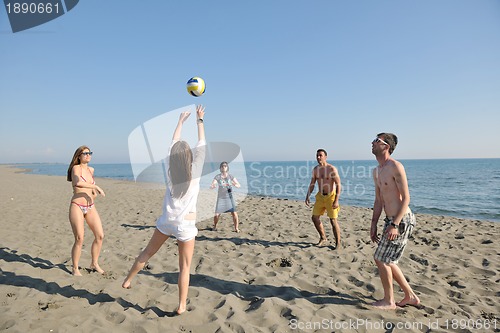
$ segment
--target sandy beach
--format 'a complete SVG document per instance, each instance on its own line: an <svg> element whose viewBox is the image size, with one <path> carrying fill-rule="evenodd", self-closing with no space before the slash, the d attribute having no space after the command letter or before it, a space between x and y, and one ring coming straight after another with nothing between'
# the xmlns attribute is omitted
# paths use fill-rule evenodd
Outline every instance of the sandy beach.
<svg viewBox="0 0 500 333"><path fill-rule="evenodd" d="M371 209L342 206L339 218L344 245L340 252L331 246L315 247L318 237L310 218L311 211L303 202L248 196L238 207L242 233L233 233L230 214L224 215L217 231L211 231L211 218L198 221L199 232L193 260L187 312L180 316L172 316L178 301L177 282L178 271L176 241L170 238L151 260L147 268L139 273L129 291L120 287L128 270L153 233L156 219L162 212L163 189L158 186L108 179L95 179L107 196L97 198L96 205L103 222L105 237L99 265L107 272L103 275L85 269L90 265L90 247L93 237L87 225L81 262L83 277L72 277L70 253L73 237L67 215L72 189L65 177L22 174L22 170L0 165L0 331L13 332L344 332L469 332L500 331L500 247L494 239L500 239L500 223L421 214L416 212L417 226L399 265L422 301L421 308L407 307L389 311L375 310L369 304L384 294L372 256L375 248L369 237ZM329 240L333 241L331 228L325 215L323 220ZM404 294L395 286L396 302L402 298ZM216 197L215 191L203 194Z"/></svg>

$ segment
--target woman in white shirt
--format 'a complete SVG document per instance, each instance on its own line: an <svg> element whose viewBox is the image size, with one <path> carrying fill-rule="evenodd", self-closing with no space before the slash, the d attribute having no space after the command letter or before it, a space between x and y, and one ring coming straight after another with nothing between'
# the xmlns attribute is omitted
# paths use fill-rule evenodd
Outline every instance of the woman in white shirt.
<svg viewBox="0 0 500 333"><path fill-rule="evenodd" d="M216 231L219 220L222 213L231 213L232 215L234 227L234 231L239 233L239 218L236 210L236 206L232 191L233 186L237 188L241 186L238 181L233 175L229 174L229 167L227 162L223 161L220 165L220 171L221 173L215 176L210 187L212 189L218 187L218 192L215 210L213 231Z"/></svg>
<svg viewBox="0 0 500 333"><path fill-rule="evenodd" d="M167 187L163 205L163 214L157 221L155 231L147 246L136 259L121 287L130 289L132 280L145 264L160 248L168 238L174 237L178 240L179 263L179 276L178 280L179 294L179 303L176 313L181 314L186 311L186 305L190 275L190 268L194 250L195 238L199 230L195 227L196 215L196 205L200 187L200 181L205 155L206 146L204 124L204 107L199 104L196 108L197 115L198 143L193 153L188 143L180 140L183 124L189 116L191 112L182 112L175 130L166 162L167 176Z"/></svg>

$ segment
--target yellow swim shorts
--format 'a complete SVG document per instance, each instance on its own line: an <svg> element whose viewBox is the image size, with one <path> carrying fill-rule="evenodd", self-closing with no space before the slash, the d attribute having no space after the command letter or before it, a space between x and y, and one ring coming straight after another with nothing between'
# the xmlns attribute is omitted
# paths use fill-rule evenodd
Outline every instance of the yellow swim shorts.
<svg viewBox="0 0 500 333"><path fill-rule="evenodd" d="M335 200L336 194L333 190L330 194L324 195L320 192L317 193L315 197L316 200L313 209L312 216L319 216L323 215L326 210L328 218L338 218L338 214L340 210L340 205L337 209L333 209L332 205Z"/></svg>

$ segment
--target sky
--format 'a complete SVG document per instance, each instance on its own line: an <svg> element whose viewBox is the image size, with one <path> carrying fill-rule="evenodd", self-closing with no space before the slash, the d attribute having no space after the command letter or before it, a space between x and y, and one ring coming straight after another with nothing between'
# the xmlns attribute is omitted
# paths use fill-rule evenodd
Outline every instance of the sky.
<svg viewBox="0 0 500 333"><path fill-rule="evenodd" d="M393 156L398 159L474 158L500 158L500 0L430 0L408 1L392 0L224 1L163 1L84 0L61 17L29 30L12 33L4 5L0 10L0 163L69 163L77 147L88 144L94 152L92 163L129 163L128 137L133 130L150 119L192 104L203 104L206 108L205 123L207 139L214 142L230 142L239 145L246 161L314 160L317 148L327 149L329 160L372 160L371 142L378 132L394 132L400 139ZM197 99L186 92L186 81L194 75L206 81L206 93Z"/></svg>

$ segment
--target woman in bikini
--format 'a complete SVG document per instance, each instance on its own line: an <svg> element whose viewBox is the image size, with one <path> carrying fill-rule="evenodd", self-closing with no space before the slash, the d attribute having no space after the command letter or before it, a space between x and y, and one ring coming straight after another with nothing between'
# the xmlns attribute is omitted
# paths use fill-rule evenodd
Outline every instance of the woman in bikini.
<svg viewBox="0 0 500 333"><path fill-rule="evenodd" d="M88 166L92 153L87 146L81 146L75 152L67 172L67 180L72 182L73 192L69 209L69 218L75 240L72 250L72 274L76 276L81 276L79 268L79 261L83 244L84 232L84 221L86 221L94 235L95 238L92 244L91 251L92 263L91 261L90 269L102 274L105 272L99 267L98 259L102 246L104 234L100 217L94 204L94 200L98 193L105 197L104 191L100 187L95 184L94 175L94 168Z"/></svg>
<svg viewBox="0 0 500 333"><path fill-rule="evenodd" d="M195 240L198 230L196 226L196 205L200 187L200 180L204 162L206 145L203 119L204 115L204 107L199 104L196 108L197 113L198 145L192 150L187 142L180 140L183 123L187 120L191 112L181 112L167 156L165 160L167 175L167 186L163 206L163 213L156 222L156 228L147 246L136 259L122 285L123 288L130 289L132 280L145 264L160 248L168 238L173 237L177 239L179 271L178 281L179 295L179 303L175 313L179 315L186 311L187 298L190 276L190 268L194 251Z"/></svg>

